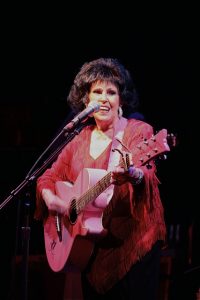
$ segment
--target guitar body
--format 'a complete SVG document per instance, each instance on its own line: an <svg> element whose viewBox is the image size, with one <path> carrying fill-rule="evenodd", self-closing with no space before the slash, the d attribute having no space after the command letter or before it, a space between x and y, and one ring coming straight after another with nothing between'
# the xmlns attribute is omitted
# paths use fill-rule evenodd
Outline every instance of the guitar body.
<svg viewBox="0 0 200 300"><path fill-rule="evenodd" d="M110 187L93 201L87 204L82 212L78 213L76 220L72 222L67 216L62 216L53 214L49 214L48 218L44 224L44 230L45 248L48 262L52 270L57 272L63 269L66 264L72 264L82 270L86 267L93 250L95 236L99 237L105 234L105 231L102 225L102 221L103 209L107 206L108 196L112 197L112 187ZM103 177L107 174L107 171L98 169L86 169L85 167L79 175L74 185L70 185L68 182L58 181L56 184L56 193L62 200L67 202L69 207L78 204L76 200L93 186ZM56 222L60 222L61 239L59 236L57 229Z"/></svg>

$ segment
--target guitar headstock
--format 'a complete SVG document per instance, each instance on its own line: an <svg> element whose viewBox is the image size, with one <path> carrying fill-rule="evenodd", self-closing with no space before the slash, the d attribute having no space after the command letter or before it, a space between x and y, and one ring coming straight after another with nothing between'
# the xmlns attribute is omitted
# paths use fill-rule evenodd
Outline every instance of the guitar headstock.
<svg viewBox="0 0 200 300"><path fill-rule="evenodd" d="M147 165L148 167L148 163L152 160L157 158L162 155L167 154L165 153L169 152L171 147L175 147L176 143L176 139L174 135L172 134L168 134L166 129L162 129L155 135L154 135L149 139L145 139L137 145L135 150L133 154L133 161L134 165L140 167L138 166Z"/></svg>

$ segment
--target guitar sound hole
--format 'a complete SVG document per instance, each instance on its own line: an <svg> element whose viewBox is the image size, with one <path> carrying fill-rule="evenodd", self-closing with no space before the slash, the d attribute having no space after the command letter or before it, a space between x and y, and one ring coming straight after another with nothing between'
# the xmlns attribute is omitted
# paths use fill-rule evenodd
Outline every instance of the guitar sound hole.
<svg viewBox="0 0 200 300"><path fill-rule="evenodd" d="M71 223L74 224L76 223L77 217L76 201L76 199L73 199L70 206L69 217Z"/></svg>

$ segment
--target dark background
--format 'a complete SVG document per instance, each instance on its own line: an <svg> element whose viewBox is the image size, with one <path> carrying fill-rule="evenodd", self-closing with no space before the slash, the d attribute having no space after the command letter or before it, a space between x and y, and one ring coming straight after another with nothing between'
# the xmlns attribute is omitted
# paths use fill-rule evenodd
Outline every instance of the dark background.
<svg viewBox="0 0 200 300"><path fill-rule="evenodd" d="M74 9L70 8L61 15L43 10L38 10L36 15L33 10L27 10L26 14L15 14L15 9L6 11L6 18L2 20L0 66L1 79L0 100L0 125L1 129L0 146L1 161L0 184L0 202L3 202L25 177L28 171L56 134L65 124L70 111L66 103L67 94L75 76L84 62L101 57L111 57L118 58L130 71L135 81L140 99L140 112L144 114L146 121L152 124L156 130L164 128L177 136L177 145L169 154L167 160L158 162L158 173L161 183L160 189L165 210L166 222L172 236L169 237L169 248L178 249L176 256L178 271L172 281L173 294L177 296L181 285L184 292L193 293L199 283L199 231L196 186L194 142L196 138L196 104L195 84L197 76L195 70L198 60L197 49L198 33L194 9L185 7L183 11L171 9L164 14L162 8L159 14L148 14L148 18L143 15L135 22L136 11L132 11L130 15L122 10L119 14L102 9L97 19L95 9L90 15L79 17ZM0 212L1 252L1 272L4 279L1 299L5 299L10 289L11 275L11 262L16 253L22 254L21 228L26 224L26 214L24 202L30 201L30 225L31 229L29 254L36 255L44 253L42 224L33 219L35 204L34 183L15 198L8 202ZM177 239L174 235L180 224L180 232ZM188 231L193 228L191 241L188 236ZM69 22L69 15L73 15L73 20ZM192 241L191 252L189 246ZM170 228L175 229L171 233ZM187 257L191 257L190 263ZM183 272L188 271L187 275Z"/></svg>

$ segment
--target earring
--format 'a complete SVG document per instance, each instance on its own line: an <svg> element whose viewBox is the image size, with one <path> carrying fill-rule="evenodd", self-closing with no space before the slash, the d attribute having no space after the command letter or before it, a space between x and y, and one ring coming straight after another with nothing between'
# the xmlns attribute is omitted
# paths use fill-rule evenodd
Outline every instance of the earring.
<svg viewBox="0 0 200 300"><path fill-rule="evenodd" d="M123 111L121 106L119 106L118 111L118 115L120 119L123 115Z"/></svg>

